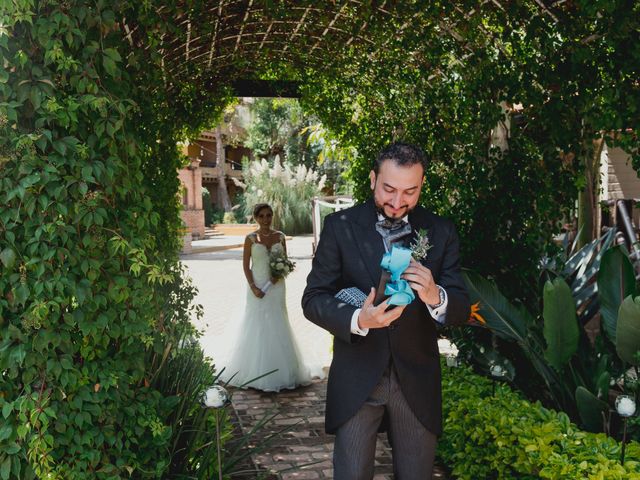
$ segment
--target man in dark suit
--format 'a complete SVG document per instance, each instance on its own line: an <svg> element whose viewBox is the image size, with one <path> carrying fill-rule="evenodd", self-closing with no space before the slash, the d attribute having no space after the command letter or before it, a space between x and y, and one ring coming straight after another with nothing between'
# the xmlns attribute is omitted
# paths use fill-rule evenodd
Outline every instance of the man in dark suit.
<svg viewBox="0 0 640 480"><path fill-rule="evenodd" d="M461 324L467 321L469 314L469 298L460 272L458 235L452 222L434 214L417 205L424 180L426 158L420 149L412 145L397 143L384 148L376 160L370 175L373 198L363 204L327 215L302 300L304 316L334 335L333 359L329 373L325 425L326 431L336 435L334 451L334 479L339 480L370 480L373 476L376 435L382 423L386 426L393 451L395 480L425 480L431 478L437 435L441 433L441 384L436 323ZM376 289L382 272L380 263L384 253L392 246L394 239L409 245L420 229L427 229L431 246L425 259L420 262L413 260L402 276L415 292L415 299L408 305L391 308L385 300L375 306ZM340 290L355 287L369 295L360 309L335 297Z"/></svg>

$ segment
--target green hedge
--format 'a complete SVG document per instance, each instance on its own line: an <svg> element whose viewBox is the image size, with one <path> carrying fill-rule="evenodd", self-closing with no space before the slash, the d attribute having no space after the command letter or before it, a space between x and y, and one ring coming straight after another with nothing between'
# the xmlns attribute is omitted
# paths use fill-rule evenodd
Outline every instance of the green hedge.
<svg viewBox="0 0 640 480"><path fill-rule="evenodd" d="M442 462L452 467L452 475L459 479L535 479L539 478L556 479L585 479L628 480L640 478L640 444L634 442L627 444L624 467L620 463L621 443L603 434L595 434L582 431L572 424L566 414L547 409L537 402L531 404L505 385L498 385L493 395L491 380L476 375L467 367L451 368L443 367L443 404L444 432L438 447Z"/></svg>

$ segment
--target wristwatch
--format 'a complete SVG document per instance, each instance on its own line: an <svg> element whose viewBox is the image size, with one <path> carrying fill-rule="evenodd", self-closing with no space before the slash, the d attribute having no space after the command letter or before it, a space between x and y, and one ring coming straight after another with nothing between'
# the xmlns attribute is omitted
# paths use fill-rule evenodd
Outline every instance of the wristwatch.
<svg viewBox="0 0 640 480"><path fill-rule="evenodd" d="M439 307L443 305L445 301L445 292L443 288L441 286L437 285L437 286L439 290L439 303L434 305L430 304L429 305L430 307L434 309Z"/></svg>

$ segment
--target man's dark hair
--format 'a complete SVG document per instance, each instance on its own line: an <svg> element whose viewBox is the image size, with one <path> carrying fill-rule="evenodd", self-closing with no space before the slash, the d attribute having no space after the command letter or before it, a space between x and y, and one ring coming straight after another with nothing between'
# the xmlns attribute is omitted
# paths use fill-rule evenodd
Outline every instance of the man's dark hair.
<svg viewBox="0 0 640 480"><path fill-rule="evenodd" d="M426 172L428 163L424 152L418 147L414 145L400 142L396 142L385 147L379 154L374 163L373 168L374 171L377 175L381 166L384 161L393 160L398 166L411 166L417 164L421 164L424 172Z"/></svg>

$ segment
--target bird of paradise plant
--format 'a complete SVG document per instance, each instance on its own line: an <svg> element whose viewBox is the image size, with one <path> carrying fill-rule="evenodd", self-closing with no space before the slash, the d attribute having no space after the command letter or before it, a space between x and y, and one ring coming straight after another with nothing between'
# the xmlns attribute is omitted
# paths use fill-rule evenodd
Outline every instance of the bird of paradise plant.
<svg viewBox="0 0 640 480"><path fill-rule="evenodd" d="M471 305L470 315L467 324L474 326L486 326L486 321L484 317L480 313L480 301L479 301Z"/></svg>

